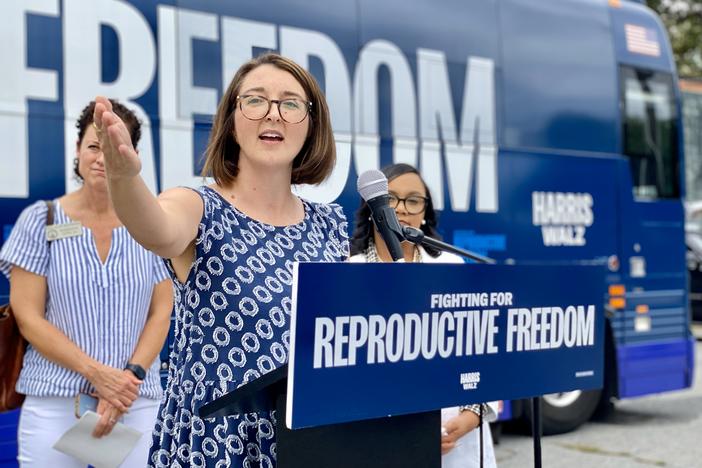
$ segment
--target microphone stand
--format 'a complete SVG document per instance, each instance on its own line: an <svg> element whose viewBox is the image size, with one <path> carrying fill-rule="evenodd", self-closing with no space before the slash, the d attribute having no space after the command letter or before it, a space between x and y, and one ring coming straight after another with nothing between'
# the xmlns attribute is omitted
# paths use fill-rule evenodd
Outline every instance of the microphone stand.
<svg viewBox="0 0 702 468"><path fill-rule="evenodd" d="M428 246L442 251L446 251L457 254L483 264L496 264L495 260L432 238L428 237L419 229L408 226L403 226L401 233L394 229L392 230L401 240L403 239L418 245ZM541 468L542 464L541 455L541 445L542 425L540 401L540 397L536 396L531 399L532 409L532 428L534 459L534 467ZM482 417L481 419L481 431L479 436L481 444L481 467L483 462L482 445Z"/></svg>
<svg viewBox="0 0 702 468"><path fill-rule="evenodd" d="M435 239L425 236L424 232L419 229L408 226L402 226L402 235L404 239L417 245L429 246L439 250L453 253L471 259L478 263L489 264L496 264L495 260ZM480 404L479 428L480 466L482 468L484 465L483 438L483 404Z"/></svg>

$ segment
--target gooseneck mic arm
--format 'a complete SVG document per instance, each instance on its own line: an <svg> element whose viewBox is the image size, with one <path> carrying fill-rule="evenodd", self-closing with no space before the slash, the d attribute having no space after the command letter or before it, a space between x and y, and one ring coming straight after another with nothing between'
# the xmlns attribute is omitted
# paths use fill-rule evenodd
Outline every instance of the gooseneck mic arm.
<svg viewBox="0 0 702 468"><path fill-rule="evenodd" d="M408 226L403 226L402 231L403 235L406 240L417 245L429 246L442 251L445 251L457 254L475 261L479 263L494 264L496 260L482 256L467 250L462 249L452 245L427 236L419 229Z"/></svg>

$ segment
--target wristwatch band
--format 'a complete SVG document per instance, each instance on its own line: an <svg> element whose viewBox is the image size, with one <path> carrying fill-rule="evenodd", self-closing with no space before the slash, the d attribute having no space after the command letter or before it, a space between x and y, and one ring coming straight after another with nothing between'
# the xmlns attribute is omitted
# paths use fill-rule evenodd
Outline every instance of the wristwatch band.
<svg viewBox="0 0 702 468"><path fill-rule="evenodd" d="M146 376L146 372L143 367L139 366L141 365L131 363L127 363L125 367L125 369L130 371L140 380L144 380L145 376Z"/></svg>

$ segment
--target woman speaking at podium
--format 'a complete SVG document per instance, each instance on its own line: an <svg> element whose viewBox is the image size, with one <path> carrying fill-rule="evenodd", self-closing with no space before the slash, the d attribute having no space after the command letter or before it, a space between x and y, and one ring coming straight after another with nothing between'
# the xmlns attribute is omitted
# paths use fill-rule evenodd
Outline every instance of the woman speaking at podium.
<svg viewBox="0 0 702 468"><path fill-rule="evenodd" d="M488 421L496 419L496 412L492 404L484 404L442 409L442 436L441 440L442 468L461 468L480 467L480 432L483 434L483 467L495 467L496 463ZM400 224L421 229L426 236L440 239L437 229L437 216L434 210L430 193L427 186L416 169L408 164L394 164L381 169L388 179L389 199L389 206L395 209ZM351 262L391 262L392 258L381 236L375 229L371 220L371 211L364 200L356 213L354 231L351 240ZM439 251L429 247L417 246L408 242L402 242L402 248L405 262L448 263L463 263L462 259L455 254ZM483 413L482 432L479 427Z"/></svg>
<svg viewBox="0 0 702 468"><path fill-rule="evenodd" d="M98 98L95 121L102 137L109 186L116 212L137 242L166 259L176 290L176 321L167 387L156 424L148 465L154 467L272 467L276 466L275 413L264 412L203 419L198 416L200 406L288 362L293 261L342 261L349 257L345 218L339 205L312 203L292 194L291 184L317 184L329 177L335 162L335 147L326 100L314 78L299 65L277 54L265 54L246 63L239 69L223 95L213 121L203 173L214 178L213 184L195 189L177 188L165 191L157 198L149 191L139 174L141 165L122 122L104 99Z"/></svg>

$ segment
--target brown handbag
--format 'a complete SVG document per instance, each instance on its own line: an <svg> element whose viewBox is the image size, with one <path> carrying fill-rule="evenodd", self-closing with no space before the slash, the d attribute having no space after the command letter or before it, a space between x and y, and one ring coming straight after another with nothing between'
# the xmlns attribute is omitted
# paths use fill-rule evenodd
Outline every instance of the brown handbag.
<svg viewBox="0 0 702 468"><path fill-rule="evenodd" d="M10 411L19 407L22 403L25 395L15 392L15 386L22 367L23 358L26 347L26 341L20 333L9 303L0 306L0 360L3 364L0 370L0 412Z"/></svg>
<svg viewBox="0 0 702 468"><path fill-rule="evenodd" d="M3 363L0 367L0 413L16 409L24 402L25 395L16 392L15 387L21 370L27 342L21 334L15 319L10 303L0 305L0 363ZM46 226L53 224L53 202L47 201L47 213Z"/></svg>

